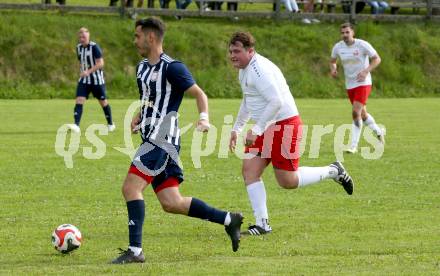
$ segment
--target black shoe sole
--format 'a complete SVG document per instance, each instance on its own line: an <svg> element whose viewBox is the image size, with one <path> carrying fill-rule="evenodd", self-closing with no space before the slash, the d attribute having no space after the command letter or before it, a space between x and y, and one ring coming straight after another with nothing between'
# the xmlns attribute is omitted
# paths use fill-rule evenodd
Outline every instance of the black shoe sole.
<svg viewBox="0 0 440 276"><path fill-rule="evenodd" d="M240 242L241 233L240 229L243 222L244 217L240 214L233 214L236 216L238 215L239 219L239 221L236 221L233 223L237 225L231 226L232 225L226 226L225 225L225 230L230 238L232 243L232 248L233 252L234 252L238 251ZM238 227L238 239L236 239L234 238L235 234L233 230L232 232L232 227ZM231 231L228 230L231 229Z"/></svg>

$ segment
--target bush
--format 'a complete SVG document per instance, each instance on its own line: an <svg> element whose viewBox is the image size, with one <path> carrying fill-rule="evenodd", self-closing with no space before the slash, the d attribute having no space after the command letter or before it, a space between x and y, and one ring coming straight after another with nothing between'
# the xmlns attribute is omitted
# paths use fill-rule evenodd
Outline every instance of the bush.
<svg viewBox="0 0 440 276"><path fill-rule="evenodd" d="M133 45L134 22L130 20L123 20L115 16L100 16L31 12L0 12L0 32L7 35L0 36L0 98L74 98L78 76L78 63L75 56L76 32L81 26L87 26L91 32L91 39L97 42L104 51L106 84L111 98L130 98L137 97L137 91L134 68L141 58ZM257 41L257 51L277 64L284 73L293 93L297 97L307 97L324 98L345 97L344 83L341 70L341 77L336 81L329 77L328 61L332 46L339 40L339 24L299 25L289 21L280 22L243 20L236 22L220 19L196 19L186 18L182 21L166 19L168 30L165 40L165 50L171 57L184 61L200 85L210 97L223 98L232 98L241 97L236 70L232 68L228 60L227 45L230 34L237 30L248 30L253 33ZM357 36L371 42L382 57L382 63L373 74L374 84L374 97L407 97L436 96L440 94L440 66L440 28L436 25L390 23L384 24L363 23L357 27Z"/></svg>

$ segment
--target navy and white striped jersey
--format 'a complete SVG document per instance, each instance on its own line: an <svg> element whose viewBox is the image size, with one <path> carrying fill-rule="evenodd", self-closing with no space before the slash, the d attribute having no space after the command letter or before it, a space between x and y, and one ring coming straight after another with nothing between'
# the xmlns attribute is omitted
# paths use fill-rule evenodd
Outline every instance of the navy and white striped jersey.
<svg viewBox="0 0 440 276"><path fill-rule="evenodd" d="M102 58L102 51L99 46L99 45L94 42L90 41L90 43L84 48L82 44L78 44L76 48L78 60L80 61L81 69L80 67L81 72L88 70L96 64L96 59ZM99 69L88 76L79 79L79 83L80 82L84 84L101 85L105 84L103 70Z"/></svg>
<svg viewBox="0 0 440 276"><path fill-rule="evenodd" d="M151 65L146 58L137 65L137 82L139 90L141 103L141 136L144 141L151 140L173 144L177 146L180 145L180 130L178 127L177 113L185 91L196 83L191 74L187 68L182 62L176 61L162 52L160 60L157 64Z"/></svg>

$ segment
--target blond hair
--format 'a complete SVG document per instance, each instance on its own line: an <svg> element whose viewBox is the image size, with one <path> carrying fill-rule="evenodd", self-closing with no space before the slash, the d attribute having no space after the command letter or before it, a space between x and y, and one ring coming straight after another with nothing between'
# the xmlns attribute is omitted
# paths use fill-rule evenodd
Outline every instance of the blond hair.
<svg viewBox="0 0 440 276"><path fill-rule="evenodd" d="M89 33L89 30L85 27L81 27L78 32L78 34L83 33Z"/></svg>

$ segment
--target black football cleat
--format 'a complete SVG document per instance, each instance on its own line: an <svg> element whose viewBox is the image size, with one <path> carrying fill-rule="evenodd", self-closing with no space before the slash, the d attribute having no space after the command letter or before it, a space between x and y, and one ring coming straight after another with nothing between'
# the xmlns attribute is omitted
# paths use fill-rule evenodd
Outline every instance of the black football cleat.
<svg viewBox="0 0 440 276"><path fill-rule="evenodd" d="M354 187L354 183L351 177L343 166L341 162L337 161L333 162L330 166L337 169L338 170L338 174L334 180L336 182L340 184L349 195L352 195Z"/></svg>
<svg viewBox="0 0 440 276"><path fill-rule="evenodd" d="M144 263L145 261L145 257L142 251L138 256L134 256L134 252L129 249L125 250L119 248L120 252L120 256L113 260L112 261L111 263L114 264L119 264L138 263Z"/></svg>
<svg viewBox="0 0 440 276"><path fill-rule="evenodd" d="M231 221L229 225L225 226L225 230L226 232L229 236L231 240L232 244L232 249L235 253L238 250L241 236L240 229L243 222L243 218L242 214L238 213L230 213Z"/></svg>
<svg viewBox="0 0 440 276"><path fill-rule="evenodd" d="M272 229L268 224L266 229L258 225L249 225L248 229L247 230L242 232L241 234L246 235L260 236L261 235L270 234L272 231Z"/></svg>

